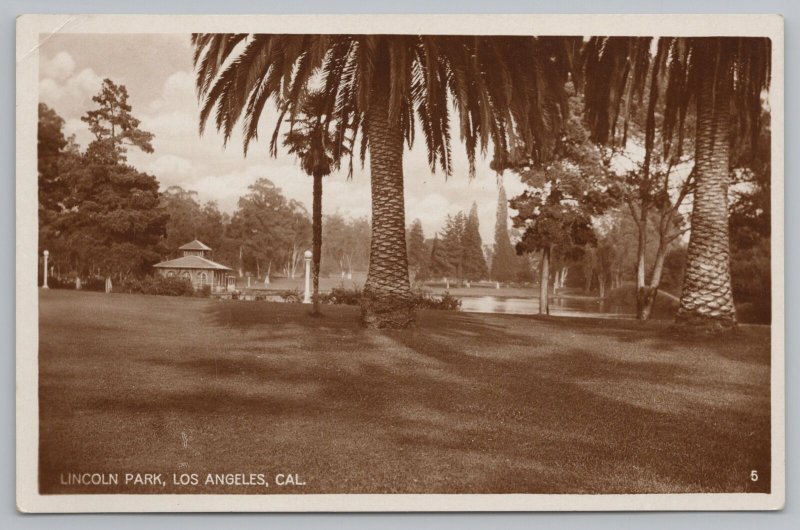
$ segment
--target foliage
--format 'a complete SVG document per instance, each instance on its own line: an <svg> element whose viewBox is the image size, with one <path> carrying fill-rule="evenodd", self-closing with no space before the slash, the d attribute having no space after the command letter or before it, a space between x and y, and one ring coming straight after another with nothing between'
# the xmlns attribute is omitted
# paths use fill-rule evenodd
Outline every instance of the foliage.
<svg viewBox="0 0 800 530"><path fill-rule="evenodd" d="M55 111L41 102L38 107L38 141L37 146L38 192L39 251L47 249L51 254L51 264L67 266L63 257L67 248L63 237L60 219L69 196L71 183L69 177L73 169L81 165L81 157L73 138L66 138L63 131L65 122Z"/></svg>
<svg viewBox="0 0 800 530"><path fill-rule="evenodd" d="M461 244L462 248L463 275L467 280L476 281L487 278L488 274L488 270L485 257L483 251L483 246L480 234L477 203L473 202L470 212L465 221Z"/></svg>
<svg viewBox="0 0 800 530"><path fill-rule="evenodd" d="M441 296L436 296L421 291L419 292L415 292L412 299L412 302L415 308L420 309L448 310L455 311L460 310L461 306L461 300L453 296L448 292L443 293Z"/></svg>
<svg viewBox="0 0 800 530"><path fill-rule="evenodd" d="M197 201L197 192L185 190L178 186L170 186L160 194L160 206L168 217L165 227L164 245L170 257L178 257L178 248L187 242L198 239L213 249L213 259L224 264L236 263L237 248L235 242L231 241L229 233L230 216L219 211L216 202L209 201L202 205Z"/></svg>
<svg viewBox="0 0 800 530"><path fill-rule="evenodd" d="M288 148L288 154L296 155L300 162L301 169L309 176L321 177L328 176L334 169L338 169L341 156L347 152L336 148L336 138L323 120L325 113L325 95L320 89L303 93L299 102L299 108L295 119L291 124L291 130L284 135L283 145Z"/></svg>
<svg viewBox="0 0 800 530"><path fill-rule="evenodd" d="M420 220L415 218L407 232L406 239L409 268L411 272L411 276L414 280L419 281L426 279L430 276L429 263L430 257L429 250L425 242L425 238L423 228Z"/></svg>
<svg viewBox="0 0 800 530"><path fill-rule="evenodd" d="M470 176L475 176L475 154L493 145L498 168L504 163L509 138L520 139L531 158L546 159L565 111L563 85L580 38L386 35L193 34L192 38L199 101L201 132L211 117L227 143L237 122L243 121L243 150L258 136L258 127L265 104L272 99L281 110L270 145L273 156L285 112L291 124L302 111L302 95L312 86L321 90L321 104L317 110L323 132L334 132L333 160L349 150L351 171L357 140L362 167L369 152L372 184L372 241L361 323L374 327L404 327L414 320L406 302L410 289L405 233L402 153L406 144L411 149L418 123L422 130L431 171L441 168L446 175L451 174L451 109L457 109L460 137L466 148Z"/></svg>
<svg viewBox="0 0 800 530"><path fill-rule="evenodd" d="M510 206L518 212L513 221L515 227L524 230L521 240L515 245L518 253L533 252L556 247L560 255L572 260L581 258L585 245L595 245L597 240L592 225L592 217L597 216L616 204L619 197L619 188L609 176L602 161L600 150L590 139L588 132L575 108L578 98L574 95L571 100L571 111L566 128L556 147L555 160L546 166L538 165L525 158L517 158L513 167L527 187L524 192L510 201Z"/></svg>
<svg viewBox="0 0 800 530"><path fill-rule="evenodd" d="M87 113L96 125L95 130L96 138L86 153L80 153L76 147L63 137L63 121L56 114L45 107L41 107L39 154L42 163L39 183L41 189L40 244L47 246L51 253L51 265L83 277L92 275L121 277L132 274L143 274L159 259L163 249L161 243L167 217L159 206L158 183L155 178L123 163L122 142L112 138L118 132L115 125L107 129L103 124L104 113L97 114ZM135 120L130 114L130 108L125 102L98 96L97 102L117 109L109 112L130 130Z"/></svg>
<svg viewBox="0 0 800 530"><path fill-rule="evenodd" d="M610 290L605 301L609 308L612 310L630 314L635 312L637 304L637 287L635 282L626 282L615 288ZM653 316L657 318L667 319L673 317L678 307L678 300L674 297L669 295L663 291L659 291L654 301L653 308Z"/></svg>
<svg viewBox="0 0 800 530"><path fill-rule="evenodd" d="M649 37L596 37L589 40L584 50L586 113L594 139L603 143L625 145L631 110L641 103L643 92L648 91L644 138L645 158L642 170L642 181L649 186L650 165L659 117L661 112L661 157L668 166L676 165L682 154L690 107L694 108L697 119L694 128L694 198L685 278L677 320L684 325L702 330L725 330L735 325L735 310L732 290L728 213L725 208L731 160L738 162L756 156L763 127L763 94L770 86L771 41L767 38L711 37L686 38L662 37L654 41ZM653 286L644 286L643 241L645 230L640 228L638 279L640 302L636 313L646 319L648 302L652 300ZM643 198L640 216L644 223L647 219L647 189L640 186ZM652 275L657 289L660 269L656 263ZM671 223L669 207L665 225ZM663 88L663 106L658 104ZM615 133L621 122L622 134ZM666 250L662 243L660 255Z"/></svg>
<svg viewBox="0 0 800 530"><path fill-rule="evenodd" d="M491 272L490 276L492 280L505 283L513 281L516 275L514 270L515 256L515 252L509 237L508 220L508 203L504 186L499 182L498 189L498 201L496 219L494 243L491 265Z"/></svg>
<svg viewBox="0 0 800 530"><path fill-rule="evenodd" d="M68 277L48 276L48 288L55 289L75 289L75 282L74 278ZM39 286L43 285L43 274L40 270L37 280Z"/></svg>
<svg viewBox="0 0 800 530"><path fill-rule="evenodd" d="M430 265L431 276L452 277L460 281L465 280L476 281L487 278L488 272L479 230L477 204L473 204L469 216L465 216L463 212L446 216L445 225L441 233L441 238L435 237L431 250Z"/></svg>
<svg viewBox="0 0 800 530"><path fill-rule="evenodd" d="M323 235L325 243L322 253L322 264L321 269L324 274L338 274L343 278L352 276L353 271L364 271L368 268L370 247L370 235L371 229L369 221L366 217L356 218L347 218L338 213L323 217Z"/></svg>
<svg viewBox="0 0 800 530"><path fill-rule="evenodd" d="M152 141L153 134L139 129L140 121L131 114L132 108L128 102L128 93L125 85L118 85L106 77L103 82L100 92L91 99L100 107L89 111L80 119L89 125L87 126L96 139L88 146L87 155L112 163L124 162L126 158L127 147L134 146L147 153L153 153Z"/></svg>
<svg viewBox="0 0 800 530"><path fill-rule="evenodd" d="M299 289L288 289L278 293L278 295L284 302L293 303L301 303L303 299L303 295Z"/></svg>
<svg viewBox="0 0 800 530"><path fill-rule="evenodd" d="M452 310L459 310L461 306L461 300L453 296L446 292L441 296L436 296L421 290L412 292L410 303L414 308L419 309ZM341 305L359 305L363 295L362 289L358 288L347 288L343 286L332 288L328 293L320 293L320 300L322 304Z"/></svg>
<svg viewBox="0 0 800 530"><path fill-rule="evenodd" d="M361 288L347 288L343 286L332 288L328 293L320 293L320 301L325 304L338 305L359 305L363 292Z"/></svg>
<svg viewBox="0 0 800 530"><path fill-rule="evenodd" d="M385 91L389 96L390 123L401 128L408 145L412 145L417 120L423 130L431 168L438 166L448 175L451 171L449 94L454 100L472 175L478 149L485 151L492 141L499 164L511 133L532 148L530 155L546 159L566 107L563 85L581 39L556 37L464 37L458 36L370 35L193 34L192 39L201 107L201 128L214 115L216 127L228 142L237 122L242 119L245 149L258 135L258 125L265 105L271 98L293 118L301 111L303 91L318 79L323 96L320 112L325 126L332 126L337 142L333 153L348 149L351 153L360 134L362 162L372 133L364 125L374 91Z"/></svg>
<svg viewBox="0 0 800 530"><path fill-rule="evenodd" d="M701 88L700 77L709 75L707 60L716 65L715 74L723 78L732 95L735 129L731 138L740 157L753 154L763 125L761 95L769 86L771 62L771 44L769 38L733 37L700 37L696 38L660 37L655 44L655 54L650 53L654 37L592 37L583 49L582 56L586 116L593 139L602 143L625 145L629 126L636 107L641 105L644 92L649 89L654 96L664 91L662 148L666 160L672 155L677 160L683 152L689 105L696 101ZM650 97L646 118L646 144L653 144L655 135L656 111L655 98Z"/></svg>
<svg viewBox="0 0 800 530"><path fill-rule="evenodd" d="M106 278L97 276L90 276L81 282L81 290L97 292L104 292L106 287Z"/></svg>
<svg viewBox="0 0 800 530"><path fill-rule="evenodd" d="M238 207L231 219L229 234L237 243L240 249L240 269L261 271L273 267L282 266L286 275L293 275L302 258L302 252L307 248L311 238L311 225L308 213L303 205L297 201L287 199L273 182L265 178L261 178L247 188L250 192L239 200Z"/></svg>
<svg viewBox="0 0 800 530"><path fill-rule="evenodd" d="M440 243L445 260L446 266L446 276L456 277L460 280L463 278L463 260L464 254L463 239L466 221L463 212L459 212L454 215L447 214L445 221L445 225L442 231L442 235Z"/></svg>
<svg viewBox="0 0 800 530"><path fill-rule="evenodd" d="M432 278L437 277L445 277L451 274L451 271L445 246L439 238L439 233L435 234L432 244L429 265L430 275Z"/></svg>
<svg viewBox="0 0 800 530"><path fill-rule="evenodd" d="M167 277L159 275L149 275L139 278L128 278L113 286L114 292L154 295L179 296L191 296L196 294L194 289L190 280L180 277ZM198 296L202 296L206 297L210 295L210 286L206 285L202 290L198 292Z"/></svg>
<svg viewBox="0 0 800 530"><path fill-rule="evenodd" d="M771 319L771 169L770 130L766 126L760 135L754 157L743 160L736 160L737 164L733 171L729 221L730 231L732 285L740 319L769 324ZM769 122L768 115L762 121Z"/></svg>

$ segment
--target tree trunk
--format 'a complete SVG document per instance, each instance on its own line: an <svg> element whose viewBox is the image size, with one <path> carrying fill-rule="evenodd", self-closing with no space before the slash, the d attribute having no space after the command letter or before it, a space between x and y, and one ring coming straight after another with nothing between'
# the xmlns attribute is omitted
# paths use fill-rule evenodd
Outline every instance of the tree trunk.
<svg viewBox="0 0 800 530"><path fill-rule="evenodd" d="M313 241L312 246L313 259L312 261L313 285L312 302L313 300L312 315L319 315L319 281L321 257L322 235L322 175L317 174L313 176L312 234Z"/></svg>
<svg viewBox="0 0 800 530"><path fill-rule="evenodd" d="M598 294L601 299L605 299L605 294L606 281L605 274L602 270L598 272Z"/></svg>
<svg viewBox="0 0 800 530"><path fill-rule="evenodd" d="M588 272L584 270L584 293L589 294L591 290L593 280L594 270L589 268Z"/></svg>
<svg viewBox="0 0 800 530"><path fill-rule="evenodd" d="M637 244L636 288L636 311L637 319L642 320L647 320L648 316L645 316L645 307L649 304L651 299L654 295L646 284L646 256L647 234L647 211L646 200L642 199L640 206L640 215L638 219L634 217L636 223L638 235Z"/></svg>
<svg viewBox="0 0 800 530"><path fill-rule="evenodd" d="M714 49L705 53L706 75L702 76L700 91L698 95L695 158L695 184L693 208L691 218L691 232L687 255L687 262L679 309L675 320L680 327L694 329L703 332L714 332L734 327L736 323L731 284L728 221L729 137L730 90L728 86L731 74L724 58L720 57L719 65L713 61Z"/></svg>
<svg viewBox="0 0 800 530"><path fill-rule="evenodd" d="M542 251L542 255L540 275L540 287L539 310L539 314L545 314L549 315L548 288L549 288L549 268L550 248L546 246Z"/></svg>
<svg viewBox="0 0 800 530"><path fill-rule="evenodd" d="M662 241L659 245L656 255L649 285L643 287L637 290L637 319L645 321L650 318L658 292L663 271L664 262L669 245Z"/></svg>
<svg viewBox="0 0 800 530"><path fill-rule="evenodd" d="M361 304L361 319L364 326L378 328L405 328L413 322L414 314L412 307L405 236L403 164L403 131L399 123L389 123L388 64L379 66L377 85L371 95L367 117L371 179L372 222L369 267Z"/></svg>

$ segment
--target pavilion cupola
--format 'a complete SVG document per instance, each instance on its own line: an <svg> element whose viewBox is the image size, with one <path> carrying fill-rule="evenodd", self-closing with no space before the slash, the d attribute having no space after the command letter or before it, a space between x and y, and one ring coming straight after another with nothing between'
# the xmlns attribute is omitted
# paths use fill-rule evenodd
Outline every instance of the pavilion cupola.
<svg viewBox="0 0 800 530"><path fill-rule="evenodd" d="M196 239L178 248L183 252L183 256L197 256L205 258L209 258L211 253L212 249L200 241Z"/></svg>

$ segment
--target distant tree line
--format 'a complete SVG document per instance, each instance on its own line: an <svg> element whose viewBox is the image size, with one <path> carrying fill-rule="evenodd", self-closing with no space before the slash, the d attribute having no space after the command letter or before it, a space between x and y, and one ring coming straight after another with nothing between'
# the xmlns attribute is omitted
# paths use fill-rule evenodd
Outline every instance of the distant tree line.
<svg viewBox="0 0 800 530"><path fill-rule="evenodd" d="M250 274L267 282L272 275L296 276L302 266L302 254L311 244L311 218L302 203L286 198L278 187L265 177L251 184L232 214L221 212L215 201L200 203L196 192L173 185L160 192L157 177L137 170L126 162L126 152L131 147L152 153L153 135L139 128L139 122L133 115L126 88L106 79L99 94L92 99L98 105L83 116L95 139L83 150L64 131L65 122L54 110L40 102L38 123L39 247L50 252L49 263L53 277L90 279L104 277L119 279L143 277L152 273L152 264L179 256L178 247L194 239L201 240L213 249L213 259L234 268L240 276ZM328 238L324 260L326 273L352 277L353 270L366 271L369 251L369 222L365 219L349 219L337 214L325 218L324 229Z"/></svg>

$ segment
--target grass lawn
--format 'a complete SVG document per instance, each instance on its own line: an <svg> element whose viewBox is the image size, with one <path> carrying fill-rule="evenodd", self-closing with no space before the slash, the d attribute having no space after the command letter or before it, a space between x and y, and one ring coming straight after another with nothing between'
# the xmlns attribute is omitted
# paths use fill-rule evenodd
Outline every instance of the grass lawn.
<svg viewBox="0 0 800 530"><path fill-rule="evenodd" d="M604 493L768 491L770 480L770 328L743 326L733 337L690 343L676 339L662 323L643 324L616 320L543 318L436 311L420 313L417 327L406 331L367 331L357 325L357 307L327 306L323 318L310 318L302 305L49 290L40 293L40 488L43 493L110 492L102 486L61 485L61 473L163 473L171 482L164 486L124 486L126 492L331 493ZM171 486L172 473L244 473L265 473L269 486ZM305 485L280 487L271 482L277 473L296 473ZM759 481L750 481L751 470L758 470Z"/></svg>

